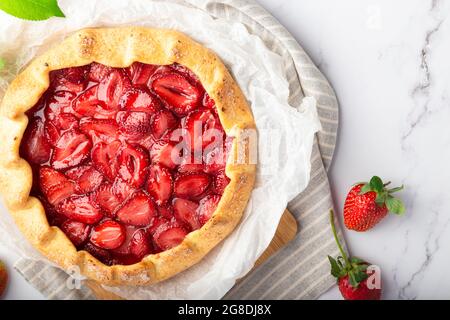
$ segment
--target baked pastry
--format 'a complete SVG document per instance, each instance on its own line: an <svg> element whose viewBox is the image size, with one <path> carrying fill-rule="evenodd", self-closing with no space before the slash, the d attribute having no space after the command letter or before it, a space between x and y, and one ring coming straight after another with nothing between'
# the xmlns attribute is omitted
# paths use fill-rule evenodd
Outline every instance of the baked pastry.
<svg viewBox="0 0 450 320"><path fill-rule="evenodd" d="M43 255L63 268L78 266L82 275L108 285L139 285L155 283L173 276L198 262L234 229L240 220L253 187L256 167L250 158L249 131L254 132L255 124L248 104L229 73L214 53L179 32L169 30L128 27L80 30L30 63L10 85L0 106L0 189L9 210L22 233Z"/></svg>

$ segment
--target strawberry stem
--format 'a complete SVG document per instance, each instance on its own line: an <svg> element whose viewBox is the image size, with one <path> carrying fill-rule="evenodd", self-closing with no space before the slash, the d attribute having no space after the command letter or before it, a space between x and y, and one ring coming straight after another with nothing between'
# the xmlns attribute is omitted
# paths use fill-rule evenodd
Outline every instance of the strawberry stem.
<svg viewBox="0 0 450 320"><path fill-rule="evenodd" d="M332 209L330 209L330 222L333 234L336 242L343 258L347 266L351 265L350 264L350 263L347 256L340 243L339 239L338 239L334 221L334 213Z"/></svg>
<svg viewBox="0 0 450 320"><path fill-rule="evenodd" d="M391 185L391 181L389 181L383 184L384 188L385 187L389 185L390 183Z"/></svg>

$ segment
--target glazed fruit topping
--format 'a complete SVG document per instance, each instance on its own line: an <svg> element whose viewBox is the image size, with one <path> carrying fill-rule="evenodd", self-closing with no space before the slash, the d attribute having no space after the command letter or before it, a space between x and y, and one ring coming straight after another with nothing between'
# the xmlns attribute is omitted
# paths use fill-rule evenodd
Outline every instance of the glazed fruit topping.
<svg viewBox="0 0 450 320"><path fill-rule="evenodd" d="M125 224L136 226L146 226L150 224L153 218L157 212L152 200L149 196L141 191L134 194L117 212L117 219Z"/></svg>
<svg viewBox="0 0 450 320"><path fill-rule="evenodd" d="M107 220L95 226L91 235L90 240L93 244L101 248L106 249L115 249L122 245L125 240L125 230L123 226L119 223L111 220Z"/></svg>
<svg viewBox="0 0 450 320"><path fill-rule="evenodd" d="M86 135L75 130L69 130L64 133L58 140L55 145L55 146L51 161L52 166L56 169L64 169L78 165L87 158L92 145L90 139Z"/></svg>
<svg viewBox="0 0 450 320"><path fill-rule="evenodd" d="M196 198L202 195L208 188L210 184L210 179L208 175L204 173L197 174L183 175L177 178L174 184L174 194L179 197L186 198Z"/></svg>
<svg viewBox="0 0 450 320"><path fill-rule="evenodd" d="M136 62L127 68L114 68L94 62L89 65L59 70L50 72L50 85L37 104L27 112L29 121L19 152L31 165L35 179L31 193L40 199L45 209L49 223L60 228L78 250L85 250L105 264L135 264L150 254L156 254L179 245L189 233L199 229L211 219L230 180L225 173L226 164L230 142L223 129L213 100L205 91L196 75L186 67L176 64L165 66L152 65Z"/></svg>
<svg viewBox="0 0 450 320"><path fill-rule="evenodd" d="M57 171L51 168L46 167L42 167L39 173L40 189L48 201L51 205L55 205L70 196L77 193L76 184L68 179L64 174Z"/></svg>
<svg viewBox="0 0 450 320"><path fill-rule="evenodd" d="M46 137L44 124L41 119L37 118L33 118L30 122L24 135L24 140L28 140L28 143L22 145L21 151L30 162L37 164L44 163L48 161L50 157L51 153L51 147Z"/></svg>
<svg viewBox="0 0 450 320"><path fill-rule="evenodd" d="M87 195L81 196L74 196L69 198L65 200L59 204L56 210L70 219L88 224L94 224L101 220L103 216L100 208L97 203L93 202L91 197Z"/></svg>
<svg viewBox="0 0 450 320"><path fill-rule="evenodd" d="M161 75L154 80L152 84L152 87L156 94L162 98L167 103L168 107L178 114L181 115L185 115L190 111L194 110L198 104L200 99L200 92L198 88L190 83L187 78L178 73L169 73Z"/></svg>

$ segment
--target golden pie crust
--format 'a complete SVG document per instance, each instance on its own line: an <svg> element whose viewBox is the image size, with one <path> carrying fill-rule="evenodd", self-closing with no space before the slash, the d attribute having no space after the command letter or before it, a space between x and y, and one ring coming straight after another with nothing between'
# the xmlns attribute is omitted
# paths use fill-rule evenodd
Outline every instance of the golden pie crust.
<svg viewBox="0 0 450 320"><path fill-rule="evenodd" d="M247 131L254 137L255 124L250 108L243 94L224 65L214 53L180 32L164 29L155 29L139 27L95 28L78 31L42 55L34 59L16 78L8 88L0 107L0 192L8 209L20 230L32 244L46 257L66 270L77 265L82 275L106 285L138 285L151 284L167 279L199 262L206 254L231 233L241 219L254 185L256 166L252 161ZM25 112L34 106L49 86L49 71L88 64L95 61L108 66L124 68L136 61L149 64L165 65L177 62L189 68L197 75L209 95L215 100L221 122L227 135L235 137L231 154L226 167L226 174L231 180L224 192L217 208L212 217L202 228L188 234L178 246L163 252L146 256L141 262L129 266L119 265L107 266L85 251L78 251L72 243L60 229L49 225L41 201L29 195L32 184L32 171L30 165L19 156L19 146L28 122Z"/></svg>

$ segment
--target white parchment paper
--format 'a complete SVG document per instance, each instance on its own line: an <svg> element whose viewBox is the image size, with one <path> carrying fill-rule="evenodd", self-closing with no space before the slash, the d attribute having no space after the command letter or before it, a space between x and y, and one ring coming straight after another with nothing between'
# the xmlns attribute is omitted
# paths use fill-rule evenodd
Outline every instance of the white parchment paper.
<svg viewBox="0 0 450 320"><path fill-rule="evenodd" d="M182 273L162 283L144 287L117 287L108 289L128 299L219 299L232 287L237 279L245 275L270 242L275 232L280 218L288 202L305 189L309 180L310 160L314 135L320 126L316 111L316 101L309 97L305 98L301 106L293 107L288 104L289 89L281 57L268 49L259 38L248 33L244 25L221 19L214 19L204 11L177 1L160 1L80 0L76 1L60 0L60 4L67 18L38 22L21 21L0 12L0 56L6 59L7 67L0 74L0 97L4 92L8 83L29 60L71 32L85 27L135 25L178 29L215 51L229 68L250 103L256 121L259 137L257 182L241 223L231 235L198 264ZM17 230L3 205L0 211L0 241L22 255L36 259L45 259L27 243Z"/></svg>

